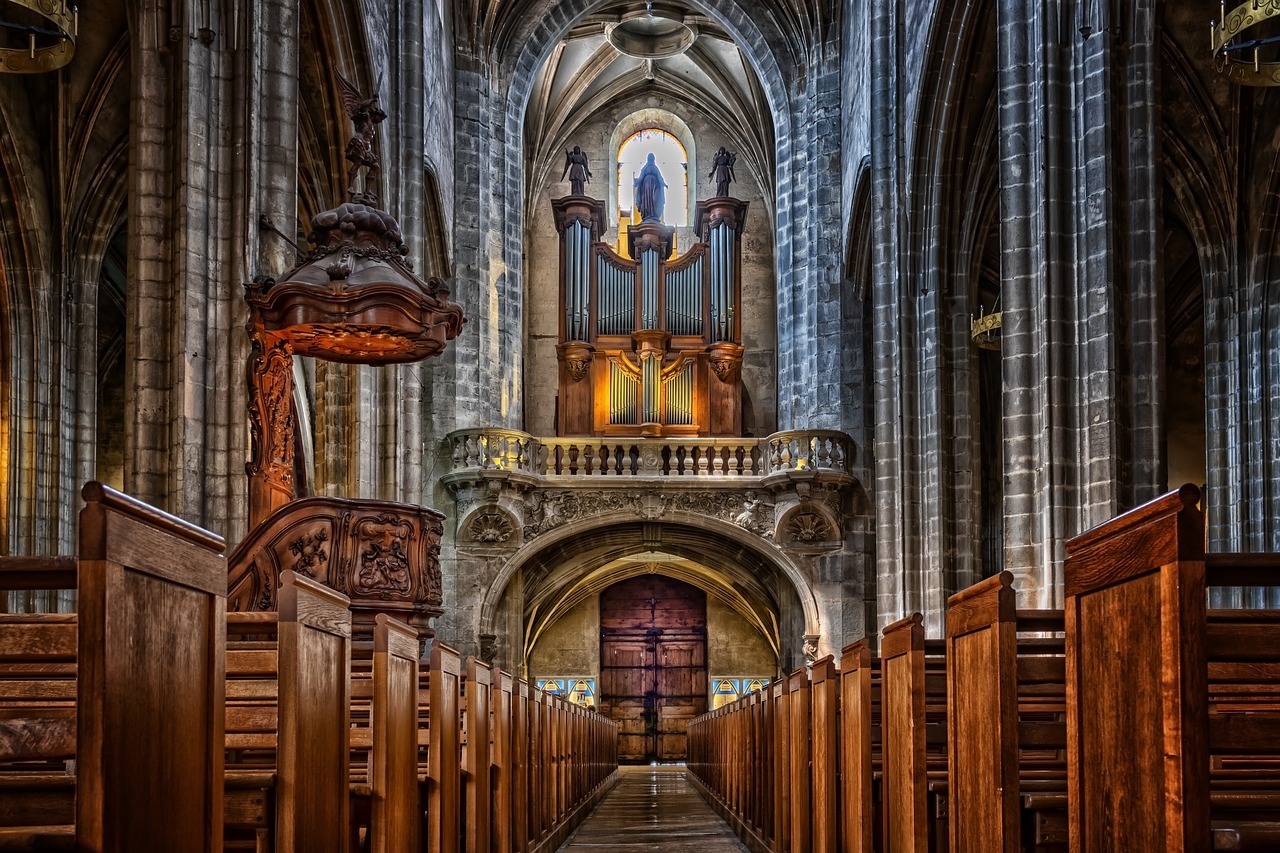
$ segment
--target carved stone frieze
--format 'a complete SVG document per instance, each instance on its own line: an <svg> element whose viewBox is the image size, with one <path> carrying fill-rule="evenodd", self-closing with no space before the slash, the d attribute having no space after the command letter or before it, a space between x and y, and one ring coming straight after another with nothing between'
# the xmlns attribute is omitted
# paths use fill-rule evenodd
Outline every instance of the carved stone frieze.
<svg viewBox="0 0 1280 853"><path fill-rule="evenodd" d="M587 490L546 489L527 492L524 499L525 519L524 536L528 539L574 521L607 514L630 513L644 520L657 520L674 511L702 515L729 522L763 537L770 537L775 521L775 506L767 498L752 491L740 490L659 491Z"/></svg>

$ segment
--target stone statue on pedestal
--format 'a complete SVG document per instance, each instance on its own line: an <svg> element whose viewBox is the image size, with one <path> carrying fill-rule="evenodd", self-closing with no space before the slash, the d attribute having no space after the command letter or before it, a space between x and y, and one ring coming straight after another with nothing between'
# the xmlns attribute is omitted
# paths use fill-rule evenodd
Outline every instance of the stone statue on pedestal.
<svg viewBox="0 0 1280 853"><path fill-rule="evenodd" d="M733 168L736 161L736 154L730 153L722 145L713 158L713 167L709 177L717 182L716 197L727 197L730 193L729 186L735 179Z"/></svg>
<svg viewBox="0 0 1280 853"><path fill-rule="evenodd" d="M571 188L571 195L585 195L585 183L590 181L591 177L587 156L576 144L572 150L566 153L565 165L561 180L568 176Z"/></svg>
<svg viewBox="0 0 1280 853"><path fill-rule="evenodd" d="M665 191L667 184L655 162L655 155L650 153L644 166L634 180L635 194L635 207L640 214L642 222L661 222L665 206Z"/></svg>

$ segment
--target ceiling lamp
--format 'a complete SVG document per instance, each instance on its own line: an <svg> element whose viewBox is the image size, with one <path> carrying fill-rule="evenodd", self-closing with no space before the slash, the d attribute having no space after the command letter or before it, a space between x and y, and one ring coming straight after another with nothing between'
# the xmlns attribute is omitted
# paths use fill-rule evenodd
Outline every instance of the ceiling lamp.
<svg viewBox="0 0 1280 853"><path fill-rule="evenodd" d="M659 59L683 54L696 40L698 33L696 28L681 21L653 14L652 2L647 2L645 12L636 14L609 28L606 34L609 41L616 49L625 55L640 59Z"/></svg>
<svg viewBox="0 0 1280 853"><path fill-rule="evenodd" d="M75 39L78 34L78 10L63 0L0 0L0 29L15 35L26 43L21 46L0 46L0 73L37 73L55 70L67 64L73 56ZM15 44L11 37L8 44Z"/></svg>
<svg viewBox="0 0 1280 853"><path fill-rule="evenodd" d="M990 313L984 313L981 305L978 317L972 319L971 328L971 338L975 346L981 349L999 351L1001 347L1000 335L1002 327L1002 311L994 310Z"/></svg>
<svg viewBox="0 0 1280 853"><path fill-rule="evenodd" d="M1248 0L1228 13L1224 3L1221 7L1221 21L1211 23L1211 41L1215 70L1235 83L1252 86L1280 86L1280 61L1262 61L1260 48L1280 43L1280 35L1239 39L1242 32L1280 14L1280 4L1272 0Z"/></svg>

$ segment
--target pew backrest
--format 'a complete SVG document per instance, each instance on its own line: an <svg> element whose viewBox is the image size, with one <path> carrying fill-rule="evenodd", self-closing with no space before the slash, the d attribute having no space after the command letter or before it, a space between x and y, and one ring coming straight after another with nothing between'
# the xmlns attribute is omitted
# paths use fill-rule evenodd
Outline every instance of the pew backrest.
<svg viewBox="0 0 1280 853"><path fill-rule="evenodd" d="M863 639L845 647L842 651L839 677L841 701L839 724L839 745L842 785L842 836L845 850L851 853L872 853L874 833L873 782L873 706L872 687L873 665L869 640Z"/></svg>
<svg viewBox="0 0 1280 853"><path fill-rule="evenodd" d="M428 841L426 847L434 853L456 853L460 846L459 805L461 801L460 757L461 753L460 721L461 661L458 651L435 641L430 654L430 696L428 796Z"/></svg>

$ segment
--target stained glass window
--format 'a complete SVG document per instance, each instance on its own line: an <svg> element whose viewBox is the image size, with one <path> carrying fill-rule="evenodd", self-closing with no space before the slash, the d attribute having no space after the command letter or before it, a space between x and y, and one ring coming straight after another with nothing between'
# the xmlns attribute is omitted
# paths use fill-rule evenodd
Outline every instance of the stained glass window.
<svg viewBox="0 0 1280 853"><path fill-rule="evenodd" d="M554 676L536 679L536 687L550 694L564 696L576 704L586 707L594 707L596 700L596 678L581 676Z"/></svg>
<svg viewBox="0 0 1280 853"><path fill-rule="evenodd" d="M711 691L710 702L712 710L729 704L750 693L763 690L772 682L768 676L722 676L710 678Z"/></svg>

